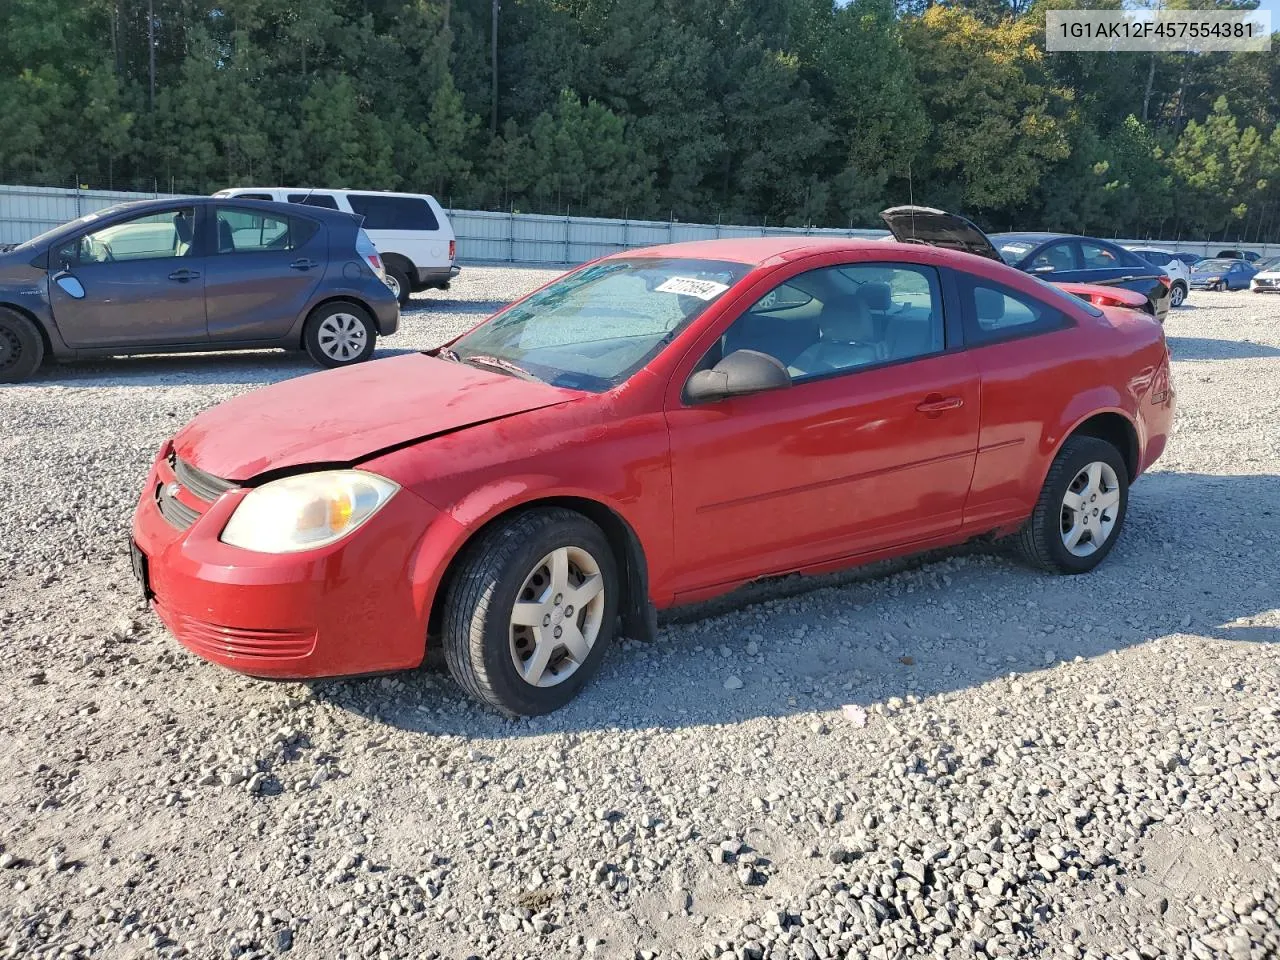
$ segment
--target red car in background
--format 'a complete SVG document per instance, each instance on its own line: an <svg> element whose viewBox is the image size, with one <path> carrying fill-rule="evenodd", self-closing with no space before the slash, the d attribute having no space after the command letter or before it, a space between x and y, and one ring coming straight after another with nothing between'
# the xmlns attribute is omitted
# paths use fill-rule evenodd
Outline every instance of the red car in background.
<svg viewBox="0 0 1280 960"><path fill-rule="evenodd" d="M1010 539L1030 562L1051 572L1086 573L1112 550L1124 522L1129 486L1164 450L1175 404L1162 328L1142 311L1093 305L992 259L929 246L797 237L707 241L630 251L593 262L548 284L440 349L295 379L239 396L196 417L158 452L134 517L133 563L155 610L183 644L203 657L255 676L294 678L363 674L417 667L430 641L442 643L453 676L474 697L512 716L549 712L571 699L595 671L616 630L637 638L653 635L657 610L718 595L757 578L793 572L819 572L988 536Z"/></svg>

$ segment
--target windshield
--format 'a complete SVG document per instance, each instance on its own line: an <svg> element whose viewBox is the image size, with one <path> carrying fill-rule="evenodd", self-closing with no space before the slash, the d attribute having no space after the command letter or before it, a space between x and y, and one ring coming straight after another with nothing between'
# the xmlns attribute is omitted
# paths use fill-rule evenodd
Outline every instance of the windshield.
<svg viewBox="0 0 1280 960"><path fill-rule="evenodd" d="M999 254L1007 264L1013 265L1020 261L1037 245L1027 241L1010 241L1001 241L997 247Z"/></svg>
<svg viewBox="0 0 1280 960"><path fill-rule="evenodd" d="M85 215L75 220L61 224L43 232L17 245L14 249L19 250L37 246L65 232L72 232L80 227L88 225L101 218L112 214L125 208L128 204L118 204Z"/></svg>
<svg viewBox="0 0 1280 960"><path fill-rule="evenodd" d="M600 392L624 381L657 354L661 348L748 272L748 265L706 260L653 258L602 261L569 274L484 323L439 353L445 358L544 381L553 385Z"/></svg>
<svg viewBox="0 0 1280 960"><path fill-rule="evenodd" d="M1256 262L1253 266L1261 272L1274 272L1280 269L1280 257L1274 257Z"/></svg>
<svg viewBox="0 0 1280 960"><path fill-rule="evenodd" d="M1199 262L1195 266L1195 272L1216 272L1229 270L1235 261L1226 259L1213 259Z"/></svg>

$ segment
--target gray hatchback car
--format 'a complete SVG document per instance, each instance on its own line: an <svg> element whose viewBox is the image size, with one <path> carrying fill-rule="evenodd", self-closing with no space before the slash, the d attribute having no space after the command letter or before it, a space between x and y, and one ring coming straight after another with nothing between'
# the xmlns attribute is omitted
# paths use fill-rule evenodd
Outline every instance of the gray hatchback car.
<svg viewBox="0 0 1280 960"><path fill-rule="evenodd" d="M46 356L61 360L110 355L276 348L306 351L318 364L331 368L369 359L377 338L397 331L400 305L385 281L379 254L352 214L285 203L207 198L131 202L91 214L0 252L0 383L31 377Z"/></svg>

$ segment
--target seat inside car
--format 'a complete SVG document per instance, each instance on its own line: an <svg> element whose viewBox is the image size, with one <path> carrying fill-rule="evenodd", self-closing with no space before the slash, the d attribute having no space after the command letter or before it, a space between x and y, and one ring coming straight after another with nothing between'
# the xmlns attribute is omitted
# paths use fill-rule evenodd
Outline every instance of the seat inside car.
<svg viewBox="0 0 1280 960"><path fill-rule="evenodd" d="M219 218L217 222L218 228L218 247L219 253L228 253L235 252L235 246L232 227L228 221Z"/></svg>
<svg viewBox="0 0 1280 960"><path fill-rule="evenodd" d="M868 281L859 286L854 296L863 302L867 308L873 322L877 341L884 341L889 314L892 308L892 298L890 284L879 281Z"/></svg>
<svg viewBox="0 0 1280 960"><path fill-rule="evenodd" d="M882 341L877 340L874 321L865 299L856 294L834 297L824 304L817 321L820 339L799 353L788 366L792 376L821 374L879 362L888 358Z"/></svg>

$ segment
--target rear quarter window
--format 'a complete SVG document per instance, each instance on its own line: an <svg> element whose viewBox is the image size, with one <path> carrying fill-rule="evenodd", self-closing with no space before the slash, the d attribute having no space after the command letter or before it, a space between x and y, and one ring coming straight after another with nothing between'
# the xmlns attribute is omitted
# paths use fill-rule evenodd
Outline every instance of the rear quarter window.
<svg viewBox="0 0 1280 960"><path fill-rule="evenodd" d="M965 341L968 345L976 346L1057 331L1075 325L1067 312L1040 298L986 279L962 274L960 278ZM1067 294L1053 290L1054 299Z"/></svg>
<svg viewBox="0 0 1280 960"><path fill-rule="evenodd" d="M322 194L294 193L287 196L288 202L335 210L339 209L336 199L332 195Z"/></svg>
<svg viewBox="0 0 1280 960"><path fill-rule="evenodd" d="M439 229L439 223L432 208L425 199L418 197L404 197L353 193L346 196L353 212L365 218L362 225L365 229L380 230L435 231Z"/></svg>

